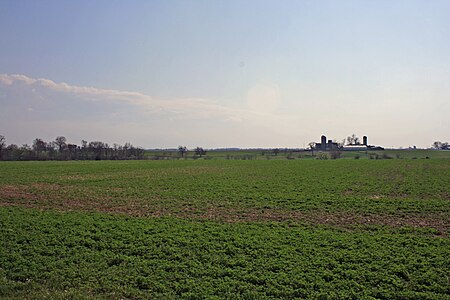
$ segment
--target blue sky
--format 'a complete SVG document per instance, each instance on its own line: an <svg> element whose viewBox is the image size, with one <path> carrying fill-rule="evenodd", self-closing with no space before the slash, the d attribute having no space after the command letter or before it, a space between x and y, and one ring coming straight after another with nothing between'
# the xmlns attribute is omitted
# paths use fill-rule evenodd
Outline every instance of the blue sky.
<svg viewBox="0 0 450 300"><path fill-rule="evenodd" d="M214 147L301 147L325 134L330 138L340 140L351 134L368 135L370 143L391 147L415 145L428 148L434 140L450 141L450 1L18 1L0 0L0 133L6 136L8 142L29 143L38 136L48 140L63 134L75 144L83 139L122 143L128 141L143 147L174 147L178 145Z"/></svg>

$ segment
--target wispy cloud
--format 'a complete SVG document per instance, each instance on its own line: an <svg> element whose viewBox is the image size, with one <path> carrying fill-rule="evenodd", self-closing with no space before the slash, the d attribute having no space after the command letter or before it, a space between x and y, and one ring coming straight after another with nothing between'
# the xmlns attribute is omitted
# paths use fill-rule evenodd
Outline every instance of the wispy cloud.
<svg viewBox="0 0 450 300"><path fill-rule="evenodd" d="M299 147L325 133L332 138L340 139L351 133L367 134L378 144L392 146L389 142L400 136L406 137L402 143L421 139L421 146L427 146L430 140L440 140L448 136L448 118L443 117L449 112L447 84L426 89L420 85L416 88L394 88L359 92L351 88L315 85L296 84L291 89L268 82L253 85L238 99L231 99L235 106L227 105L226 101L217 102L212 99L188 98L161 99L137 92L72 85L41 78L34 78L23 75L0 74L0 134L10 137L19 144L29 142L37 137L51 139L62 134L77 141L83 139L100 139L109 142L123 142L128 141L147 147L162 147L183 144L189 146L219 147L238 146L245 147L282 146ZM419 120L422 124L419 129L412 130ZM427 105L429 99L434 99L435 105ZM300 101L286 99L286 94ZM360 98L366 99L363 106Z"/></svg>
<svg viewBox="0 0 450 300"><path fill-rule="evenodd" d="M38 79L18 74L11 75L5 74L0 74L0 83L5 86L22 85L28 86L36 91L38 88L78 97L80 99L90 101L115 102L122 102L137 106L142 110L146 112L170 114L174 117L187 118L208 118L208 119L220 117L232 122L246 120L256 121L260 119L267 123L267 118L275 118L276 116L263 110L229 107L219 104L214 101L209 99L193 98L169 99L156 99L148 95L136 92L90 87L71 85L63 82L58 83L48 79L39 78Z"/></svg>
<svg viewBox="0 0 450 300"><path fill-rule="evenodd" d="M114 141L125 140L131 136L142 145L149 145L148 139L156 141L156 145L167 144L169 140L195 144L223 146L238 145L257 146L265 144L265 135L270 134L276 137L271 140L285 136L286 128L293 128L294 118L277 114L273 108L266 109L271 99L266 99L261 110L256 100L254 91L247 96L243 95L241 104L237 107L227 106L210 99L193 98L159 99L137 92L72 85L63 82L59 83L48 79L29 77L25 75L0 74L0 102L4 110L0 114L0 127L10 129L11 135L26 136L28 141L42 133L50 137L56 134L64 134L84 138L91 136ZM280 101L278 93L277 95L276 104ZM264 90L263 86L256 87Z"/></svg>

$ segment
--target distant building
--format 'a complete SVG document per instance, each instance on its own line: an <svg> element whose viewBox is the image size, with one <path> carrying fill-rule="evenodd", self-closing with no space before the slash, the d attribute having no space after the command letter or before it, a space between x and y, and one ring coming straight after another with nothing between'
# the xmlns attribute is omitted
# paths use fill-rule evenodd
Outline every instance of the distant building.
<svg viewBox="0 0 450 300"><path fill-rule="evenodd" d="M321 143L316 143L315 146L315 150L326 151L337 150L339 147L338 143L334 142L331 140L327 140L325 135L322 135L321 138Z"/></svg>
<svg viewBox="0 0 450 300"><path fill-rule="evenodd" d="M359 145L346 145L342 147L342 150L347 151L366 151L370 148L368 146L361 144Z"/></svg>
<svg viewBox="0 0 450 300"><path fill-rule="evenodd" d="M380 150L384 150L384 148L379 146L368 145L368 137L363 135L363 139L362 144L350 145L348 145L342 146L337 143L327 139L325 135L321 135L321 142L319 143L315 143L315 145L314 150L319 151L331 151L335 150L354 151Z"/></svg>

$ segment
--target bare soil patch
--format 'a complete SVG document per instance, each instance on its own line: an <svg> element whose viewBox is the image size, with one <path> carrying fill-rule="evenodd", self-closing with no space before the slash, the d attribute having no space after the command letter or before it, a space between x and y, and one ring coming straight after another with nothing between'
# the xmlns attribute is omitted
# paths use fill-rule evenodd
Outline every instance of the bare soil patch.
<svg viewBox="0 0 450 300"><path fill-rule="evenodd" d="M62 211L93 211L141 216L174 216L183 218L204 219L226 222L281 222L285 221L304 222L312 224L321 224L350 229L363 225L379 225L395 227L433 228L438 231L438 235L446 236L450 230L450 217L448 213L418 214L403 214L399 215L385 214L365 214L350 212L300 211L273 208L267 209L252 208L208 207L184 207L175 206L171 207L163 206L157 198L154 204L147 200L135 199L129 199L120 202L103 194L94 194L92 190L76 186L61 186L53 184L37 183L29 185L6 185L0 186L0 206L18 206L41 209L54 209ZM374 199L378 199L379 195L374 195Z"/></svg>
<svg viewBox="0 0 450 300"><path fill-rule="evenodd" d="M6 202L10 200L16 200L35 201L40 200L38 196L30 192L27 188L27 186L7 185L3 185L5 186L0 186L0 199L2 203L6 201Z"/></svg>
<svg viewBox="0 0 450 300"><path fill-rule="evenodd" d="M304 212L279 209L252 209L240 210L225 208L210 208L205 211L201 211L193 209L188 209L179 215L186 217L196 217L206 219L214 219L229 222L248 222L271 221L275 222L288 221L296 221L328 225L349 229L359 225L382 225L392 227L404 227L408 226L417 228L424 227L434 228L442 235L446 235L450 228L450 223L448 214L418 215L401 215L375 214L361 214L349 212L340 212L306 211Z"/></svg>

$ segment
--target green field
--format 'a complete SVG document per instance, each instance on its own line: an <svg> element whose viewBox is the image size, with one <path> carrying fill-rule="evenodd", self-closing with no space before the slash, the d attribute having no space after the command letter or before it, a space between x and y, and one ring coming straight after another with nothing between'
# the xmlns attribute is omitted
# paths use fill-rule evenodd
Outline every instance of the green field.
<svg viewBox="0 0 450 300"><path fill-rule="evenodd" d="M400 159L355 159L321 160L311 159L197 160L52 162L0 162L0 298L114 298L253 299L302 298L323 299L350 298L389 299L450 299L450 241L450 160L422 153L432 159L425 159L418 155Z"/></svg>
<svg viewBox="0 0 450 300"><path fill-rule="evenodd" d="M229 150L209 150L205 155L199 156L193 150L189 151L182 157L178 151L174 150L147 150L144 155L146 159L157 160L199 159L228 160L279 160L288 159L292 160L301 159L308 159L331 158L331 153L327 150L320 155L321 151L316 151L282 148L275 149L251 149ZM450 151L446 150L441 150L419 149L415 150L411 149L388 149L380 151L369 150L367 151L339 151L339 159L420 159L443 158L450 159Z"/></svg>

